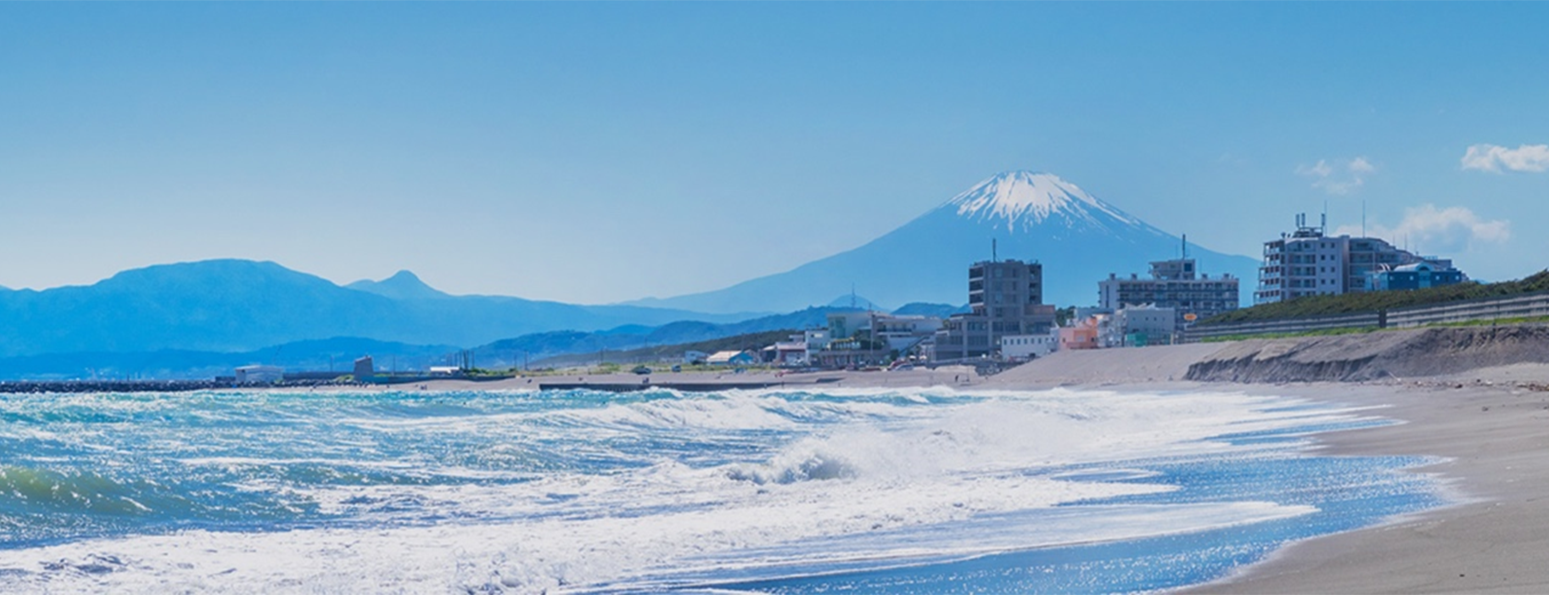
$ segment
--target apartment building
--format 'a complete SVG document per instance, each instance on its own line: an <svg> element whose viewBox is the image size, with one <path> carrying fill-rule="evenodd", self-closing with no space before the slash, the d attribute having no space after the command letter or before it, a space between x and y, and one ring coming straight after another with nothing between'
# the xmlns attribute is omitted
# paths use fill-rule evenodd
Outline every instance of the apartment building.
<svg viewBox="0 0 1549 595"><path fill-rule="evenodd" d="M1325 235L1326 217L1316 227L1307 225L1305 214L1298 214L1296 231L1265 243L1258 287L1254 296L1256 304L1271 303L1312 295L1333 295L1379 290L1374 281L1380 273L1423 262L1433 267L1453 271L1450 260L1433 257L1422 257L1377 238ZM1459 279L1467 279L1460 272L1456 272Z"/></svg>
<svg viewBox="0 0 1549 595"><path fill-rule="evenodd" d="M1195 259L1181 258L1150 262L1150 278L1143 279L1132 273L1128 278L1121 278L1111 272L1108 279L1099 282L1099 307L1110 312L1115 312L1124 308L1147 305L1172 310L1177 317L1175 324L1182 327L1189 314L1193 314L1195 319L1203 319L1238 308L1240 297L1239 279L1225 274L1213 278L1206 274L1199 273Z"/></svg>
<svg viewBox="0 0 1549 595"><path fill-rule="evenodd" d="M976 262L968 268L969 312L954 315L943 322L943 326L936 334L932 355L933 361L954 361L995 356L998 352L1002 337L1013 335L1034 335L1048 333L1055 323L1055 306L1042 304L1043 290L1042 264L1036 262L1028 263L1017 260Z"/></svg>

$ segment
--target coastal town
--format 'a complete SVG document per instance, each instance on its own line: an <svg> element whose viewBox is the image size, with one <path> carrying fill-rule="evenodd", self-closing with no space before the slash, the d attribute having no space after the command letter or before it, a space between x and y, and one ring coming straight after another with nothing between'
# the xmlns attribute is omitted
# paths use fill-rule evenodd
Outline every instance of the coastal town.
<svg viewBox="0 0 1549 595"><path fill-rule="evenodd" d="M1148 275L1112 273L1095 282L1098 299L1096 307L1067 307L1064 312L1043 300L1044 262L1010 259L975 262L967 268L968 311L942 318L871 311L832 313L826 328L810 330L756 351L713 354L713 363L763 363L786 367L846 368L995 362L1008 365L1023 362L1061 350L1100 349L1175 344L1192 324L1238 308L1242 281L1227 274L1210 275L1188 257L1185 237L1178 258L1151 262ZM1326 224L1308 226L1305 215L1298 215L1296 230L1264 243L1263 258L1254 300L1257 305L1311 296L1429 288L1459 283L1469 279L1446 258L1418 255L1379 238L1326 235Z"/></svg>
<svg viewBox="0 0 1549 595"><path fill-rule="evenodd" d="M754 367L784 370L894 370L967 364L985 373L1050 355L1056 351L1145 347L1189 342L1188 332L1195 324L1239 308L1242 280L1228 274L1210 274L1189 257L1186 236L1180 243L1178 257L1150 262L1148 273L1114 272L1093 280L1096 306L1061 306L1044 301L1044 267L1060 264L1010 258L979 261L966 266L965 309L944 317L853 307L827 313L826 324L801 330L768 344L711 352L686 349L677 360L637 361L632 370L639 375L688 369L738 371ZM1297 215L1295 230L1263 243L1262 262L1252 296L1255 304L1283 302L1309 296L1409 290L1451 285L1469 280L1448 258L1413 253L1380 238L1328 234L1326 218L1317 225L1309 225L1305 215ZM368 382L409 382L430 379L467 378L474 365L464 351L447 364L409 373L377 371L369 355L354 362L351 379ZM254 365L236 369L229 381L245 384L331 379L329 373L289 373L278 366Z"/></svg>
<svg viewBox="0 0 1549 595"><path fill-rule="evenodd" d="M0 2L0 222L0 593L419 593L1018 594L1549 593L1549 235L1549 151L1548 3L586 3L108 3Z"/></svg>

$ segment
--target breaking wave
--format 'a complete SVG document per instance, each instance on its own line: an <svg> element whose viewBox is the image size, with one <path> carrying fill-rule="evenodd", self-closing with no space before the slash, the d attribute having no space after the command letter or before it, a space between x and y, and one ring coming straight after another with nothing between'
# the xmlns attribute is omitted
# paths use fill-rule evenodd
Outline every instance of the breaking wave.
<svg viewBox="0 0 1549 595"><path fill-rule="evenodd" d="M1002 578L1044 564L1031 552L1174 536L1138 553L1152 574L1050 567L1014 584L981 577L975 585L987 591L1148 590L1162 577L1178 585L1212 579L1245 559L1231 551L1264 553L1288 539L1363 523L1435 503L1428 479L1395 471L1421 461L1394 458L1328 465L1304 452L1308 433L1383 423L1361 411L1277 398L1227 394L1125 394L1105 392L961 393L948 390L754 391L685 394L660 389L624 395L586 391L481 393L201 393L185 395L63 395L55 399L0 397L0 449L17 455L0 466L0 574L22 589L131 591L216 590L260 592L297 584L326 591L439 590L514 592L728 588L793 591L864 588L897 579L917 586L958 574L962 560L1011 556ZM1316 465L1330 494L1308 493L1289 470ZM1085 588L1063 581L1075 575L1099 581ZM1234 547L1181 535L1240 540Z"/></svg>

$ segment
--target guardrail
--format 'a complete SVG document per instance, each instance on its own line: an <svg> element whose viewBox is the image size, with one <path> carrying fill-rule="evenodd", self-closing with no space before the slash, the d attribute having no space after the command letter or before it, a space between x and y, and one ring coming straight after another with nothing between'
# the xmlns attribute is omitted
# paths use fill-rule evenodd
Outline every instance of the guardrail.
<svg viewBox="0 0 1549 595"><path fill-rule="evenodd" d="M1298 333L1327 330L1366 328L1407 328L1438 324L1460 323L1520 318L1549 317L1549 292L1506 297L1487 298L1353 314L1199 326L1184 330L1181 341L1188 343L1226 337Z"/></svg>
<svg viewBox="0 0 1549 595"><path fill-rule="evenodd" d="M1311 317L1255 322L1234 323L1192 327L1184 331L1182 342L1193 343L1222 337L1264 335L1306 332L1310 331L1352 328L1383 327L1382 313L1374 312L1332 316Z"/></svg>
<svg viewBox="0 0 1549 595"><path fill-rule="evenodd" d="M1410 327L1437 324L1518 318L1549 317L1549 292L1499 298L1483 298L1460 302L1391 310L1387 314L1387 327Z"/></svg>

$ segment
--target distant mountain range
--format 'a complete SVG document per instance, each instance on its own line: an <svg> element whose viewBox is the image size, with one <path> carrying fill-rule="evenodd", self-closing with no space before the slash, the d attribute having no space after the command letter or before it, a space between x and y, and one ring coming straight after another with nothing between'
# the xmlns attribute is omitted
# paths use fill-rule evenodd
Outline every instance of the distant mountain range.
<svg viewBox="0 0 1549 595"><path fill-rule="evenodd" d="M0 365L0 378L10 369L79 377L92 374L155 374L176 370L204 370L280 360L315 369L326 356L335 366L366 351L409 358L442 358L447 351L470 346L492 358L535 357L590 351L683 343L747 333L818 325L832 308L902 306L900 313L946 316L966 303L966 267L990 257L991 240L999 241L998 257L1042 261L1045 274L1045 302L1063 305L1095 303L1096 283L1110 274L1145 273L1148 261L1176 257L1180 240L1050 174L1012 171L992 177L902 227L856 249L714 292L618 305L577 305L499 296L453 296L430 287L406 270L379 281L360 281L343 286L269 262L218 260L153 266L125 271L92 285L36 290L0 289ZM1232 273L1251 283L1258 262L1191 246L1190 252L1207 274ZM53 360L25 358L64 354Z"/></svg>
<svg viewBox="0 0 1549 595"><path fill-rule="evenodd" d="M739 322L720 324L696 321L682 321L652 328L635 326L590 333L563 331L536 334L498 341L474 349L478 360L504 365L508 362L531 363L556 356L581 353L595 353L611 350L618 351L665 345L674 345L777 330L798 330L826 325L828 313L854 311L848 308L822 307L810 308L787 314L767 316Z"/></svg>
<svg viewBox="0 0 1549 595"><path fill-rule="evenodd" d="M216 260L163 265L125 271L96 284L42 290L0 290L0 357L58 353L125 353L183 350L211 352L242 352L296 341L351 337L412 344L478 345L524 334L557 330L601 330L629 324L658 325L684 320L733 322L751 318L751 314L705 314L679 310L630 306L585 306L493 296L450 296L425 285L411 273L401 272L381 282L363 281L346 287L269 262Z"/></svg>
<svg viewBox="0 0 1549 595"><path fill-rule="evenodd" d="M348 374L356 358L370 354L377 370L422 370L434 365L453 365L462 347L450 345L421 345L357 338L334 338L323 340L297 341L243 352L216 352L174 349L145 352L79 352L0 357L0 380L116 379L131 378L186 379L230 375L235 367L254 364L277 365L291 371L335 371ZM472 348L475 366L495 369L544 364L546 359L575 354L595 354L606 358L607 352L690 343L779 330L797 330L825 325L828 313L854 311L848 308L823 307L729 323L681 321L659 326L629 325L598 331L548 331L500 340ZM963 308L952 305L917 303L899 310L899 314L945 315Z"/></svg>
<svg viewBox="0 0 1549 595"><path fill-rule="evenodd" d="M1052 174L1016 170L991 177L901 227L855 249L808 263L789 271L746 281L721 290L663 299L636 300L628 304L709 312L758 311L789 311L827 302L835 295L858 291L886 307L914 301L961 303L967 302L967 268L971 263L992 258L992 241L998 242L998 258L1042 262L1045 272L1045 302L1063 306L1096 304L1097 282L1110 275L1148 274L1148 262L1179 257L1181 238L1156 228ZM1229 273L1244 280L1243 296L1250 296L1259 262L1249 257L1225 254L1190 245L1189 256L1197 259L1202 271L1212 275Z"/></svg>

